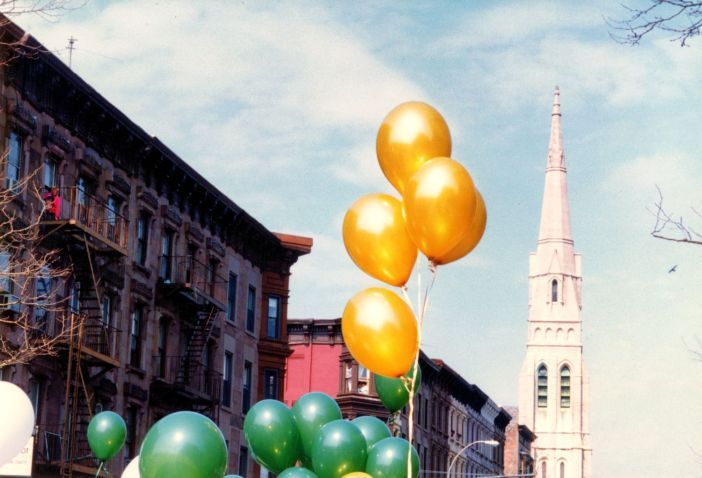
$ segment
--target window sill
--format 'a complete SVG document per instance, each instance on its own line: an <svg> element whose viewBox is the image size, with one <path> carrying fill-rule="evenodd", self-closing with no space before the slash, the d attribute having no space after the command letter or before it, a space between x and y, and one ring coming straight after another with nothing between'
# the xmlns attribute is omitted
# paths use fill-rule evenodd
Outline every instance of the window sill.
<svg viewBox="0 0 702 478"><path fill-rule="evenodd" d="M127 373L133 374L138 376L143 379L146 375L146 371L140 368L129 365L127 365L126 368Z"/></svg>
<svg viewBox="0 0 702 478"><path fill-rule="evenodd" d="M136 262L132 262L132 265L133 269L138 271L148 278L150 278L151 274L151 270L148 268Z"/></svg>

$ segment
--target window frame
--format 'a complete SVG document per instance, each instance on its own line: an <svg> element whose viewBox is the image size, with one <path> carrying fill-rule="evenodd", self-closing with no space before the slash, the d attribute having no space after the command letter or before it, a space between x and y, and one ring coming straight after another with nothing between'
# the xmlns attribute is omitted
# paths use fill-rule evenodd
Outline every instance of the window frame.
<svg viewBox="0 0 702 478"><path fill-rule="evenodd" d="M136 237L135 260L136 263L141 266L145 266L147 261L148 253L149 227L150 219L150 215L142 210L137 220L136 229Z"/></svg>
<svg viewBox="0 0 702 478"><path fill-rule="evenodd" d="M282 301L280 296L274 295L269 295L267 302L266 327L266 337L277 340L282 339L281 328L281 309ZM271 304L275 303L275 315L271 316Z"/></svg>
<svg viewBox="0 0 702 478"><path fill-rule="evenodd" d="M273 368L264 368L264 395L263 399L271 399L278 400L279 395L280 391L280 370ZM273 379L273 385L274 389L269 389L269 382L272 377Z"/></svg>
<svg viewBox="0 0 702 478"><path fill-rule="evenodd" d="M130 316L129 343L129 360L128 365L134 368L141 369L142 367L142 355L141 351L143 338L142 329L144 321L145 308L145 304L141 303L136 303Z"/></svg>
<svg viewBox="0 0 702 478"><path fill-rule="evenodd" d="M253 367L253 363L246 360L244 362L244 370L242 378L242 414L246 414L251 406L251 401L252 379L253 375L252 371Z"/></svg>
<svg viewBox="0 0 702 478"><path fill-rule="evenodd" d="M222 388L222 395L221 402L223 407L231 407L233 368L233 353L227 350L225 350L223 358Z"/></svg>
<svg viewBox="0 0 702 478"><path fill-rule="evenodd" d="M22 177L23 153L23 147L24 141L17 131L10 131L7 141L7 161L5 175L5 187L10 190L15 191Z"/></svg>
<svg viewBox="0 0 702 478"><path fill-rule="evenodd" d="M559 403L561 408L571 408L571 374L570 367L566 364L561 367L559 376L560 380L560 398Z"/></svg>
<svg viewBox="0 0 702 478"><path fill-rule="evenodd" d="M245 327L246 331L253 333L255 332L255 323L256 301L256 289L253 285L249 284L248 288L247 297L247 307L246 322Z"/></svg>
<svg viewBox="0 0 702 478"><path fill-rule="evenodd" d="M237 301L238 277L236 273L230 271L229 276L227 292L227 308L226 319L228 322L235 323L236 321L236 309Z"/></svg>

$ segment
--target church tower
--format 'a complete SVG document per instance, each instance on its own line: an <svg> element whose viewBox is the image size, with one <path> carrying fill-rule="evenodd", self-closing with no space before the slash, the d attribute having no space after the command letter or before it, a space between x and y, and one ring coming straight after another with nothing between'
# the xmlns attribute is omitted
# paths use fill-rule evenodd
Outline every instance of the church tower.
<svg viewBox="0 0 702 478"><path fill-rule="evenodd" d="M582 325L581 321L582 293L581 255L575 253L571 231L564 149L561 127L560 93L557 86L554 93L550 136L540 226L536 252L529 255L529 300L527 352L520 374L519 393L519 422L529 427L537 436L533 450L536 478L591 478L591 449L589 433L589 381L582 357Z"/></svg>

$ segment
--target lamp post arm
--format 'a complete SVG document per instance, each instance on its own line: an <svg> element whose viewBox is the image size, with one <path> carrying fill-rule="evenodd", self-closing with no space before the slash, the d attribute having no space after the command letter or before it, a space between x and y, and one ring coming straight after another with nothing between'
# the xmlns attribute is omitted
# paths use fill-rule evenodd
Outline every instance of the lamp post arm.
<svg viewBox="0 0 702 478"><path fill-rule="evenodd" d="M447 473L447 476L450 477L451 470L452 470L455 464L458 459L463 453L465 451L472 446L478 444L487 444L493 447L499 444L496 440L478 440L470 443L466 445L458 451L450 463Z"/></svg>

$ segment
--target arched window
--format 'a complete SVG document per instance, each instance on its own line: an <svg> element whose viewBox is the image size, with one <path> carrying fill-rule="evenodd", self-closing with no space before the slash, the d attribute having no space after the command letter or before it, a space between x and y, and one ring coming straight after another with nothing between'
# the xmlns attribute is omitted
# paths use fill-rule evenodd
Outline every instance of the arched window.
<svg viewBox="0 0 702 478"><path fill-rule="evenodd" d="M554 278L551 283L551 302L557 302L558 300L558 281Z"/></svg>
<svg viewBox="0 0 702 478"><path fill-rule="evenodd" d="M560 404L562 408L570 408L570 369L566 366L562 366L560 373Z"/></svg>
<svg viewBox="0 0 702 478"><path fill-rule="evenodd" d="M565 463L563 462L561 462L559 468L559 477L561 478L565 478Z"/></svg>
<svg viewBox="0 0 702 478"><path fill-rule="evenodd" d="M547 478L547 461L545 460L541 462L541 478Z"/></svg>
<svg viewBox="0 0 702 478"><path fill-rule="evenodd" d="M541 364L538 369L537 374L537 398L538 408L547 407L548 391L548 372L546 366L543 364Z"/></svg>

